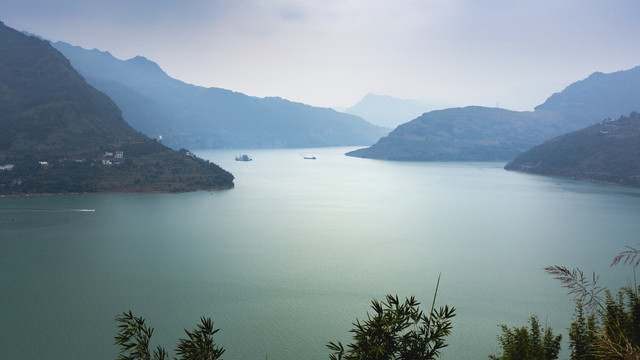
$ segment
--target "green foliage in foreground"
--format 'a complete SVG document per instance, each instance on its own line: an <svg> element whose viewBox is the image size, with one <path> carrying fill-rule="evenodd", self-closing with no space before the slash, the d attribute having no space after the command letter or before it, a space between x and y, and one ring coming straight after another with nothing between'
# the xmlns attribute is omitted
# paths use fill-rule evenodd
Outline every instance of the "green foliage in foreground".
<svg viewBox="0 0 640 360"><path fill-rule="evenodd" d="M413 297L406 298L404 302L400 302L397 296L387 295L386 301L372 300L373 315L369 314L367 320L362 323L357 320L352 331L354 341L345 348L342 343L331 342L326 346L333 351L329 358L333 360L352 360L359 359L363 360L412 359L436 359L440 353L440 349L446 346L445 339L450 333L452 327L451 320L455 315L455 308L446 306L434 309L433 304L429 313L424 313L419 307L420 303Z"/></svg>
<svg viewBox="0 0 640 360"><path fill-rule="evenodd" d="M570 270L561 266L551 266L544 269L559 280L572 296L576 304L572 322L569 328L569 341L571 352L571 360L611 359L616 360L640 360L640 287L636 285L620 288L616 295L597 284L598 276L586 277L580 269ZM341 342L330 342L327 346L331 351L330 360L411 360L415 359L430 360L438 358L441 349L447 346L444 339L451 333L451 320L455 315L455 309L445 306L435 310L435 303L438 286L429 313L420 310L420 304L413 296L401 302L397 295L387 295L384 301L372 300L373 313L367 315L367 320L362 322L358 320L352 325L353 341L345 347ZM510 327L501 324L502 335L497 336L501 350L501 355L489 355L489 360L556 360L559 354L562 336L554 334L551 328L541 327L537 316L530 316L528 327ZM115 317L119 325L115 344L120 346L120 360L168 360L168 353L158 345L152 353L149 346L153 329L146 326L144 319L134 316L130 311ZM187 338L179 340L179 344L175 351L181 360L217 360L226 350L216 345L212 336L220 330L214 329L211 319L203 317L197 328L191 331L185 330ZM612 266L622 263L634 265L634 271L640 264L640 251L629 247L613 260Z"/></svg>
<svg viewBox="0 0 640 360"><path fill-rule="evenodd" d="M587 276L579 269L570 270L565 267L555 265L544 269L562 283L575 302L573 320L569 328L569 346L571 351L570 360L594 360L599 359L640 360L640 289L637 285L621 287L616 294L597 284L598 276ZM561 336L554 336L551 329L546 328L543 335L537 318L533 315L530 320L530 328L510 328L505 325L501 325L503 333L498 339L503 352L501 356L488 356L492 360L523 359L557 359ZM629 247L614 258L611 266L630 263L634 268L634 281L637 268L640 264L640 250Z"/></svg>
<svg viewBox="0 0 640 360"><path fill-rule="evenodd" d="M153 328L147 327L143 318L135 316L129 311L116 316L115 320L119 323L118 327L119 329L115 339L115 345L120 345L119 360L164 360L169 359L168 354L165 349L158 345L152 353L150 350L150 339L153 333ZM214 329L213 322L210 318L201 317L201 323L197 325L197 328L191 331L185 329L187 339L180 339L176 352L180 357L173 359L188 360L214 360L220 358L226 349L216 346L212 336L220 330Z"/></svg>
<svg viewBox="0 0 640 360"><path fill-rule="evenodd" d="M569 334L571 354L570 360L594 360L596 359L595 355L591 353L591 349L596 340L597 320L594 313L585 313L584 306L581 301L577 301L573 317L573 321L569 329Z"/></svg>
<svg viewBox="0 0 640 360"><path fill-rule="evenodd" d="M348 350L339 342L337 344L332 342L327 345L334 353L329 356L334 360L343 359L347 360L352 359L372 360L401 359L407 360L420 359L426 360L438 358L441 348L446 347L445 338L452 329L451 320L455 315L455 309L446 306L435 309L433 304L428 315L418 308L420 304L413 296L400 303L398 296L387 295L385 301L372 300L372 306L376 315L369 315L368 320L363 323L356 321L354 330L354 342L348 345ZM159 345L151 352L149 343L154 329L149 328L142 317L134 316L130 310L115 317L118 327L115 344L120 347L118 360L168 360L169 356L166 350ZM226 349L216 346L212 336L220 330L214 329L213 320L203 317L195 330L184 330L188 338L180 339L175 351L178 356L175 360L215 360L221 357Z"/></svg>
<svg viewBox="0 0 640 360"><path fill-rule="evenodd" d="M530 317L529 322L529 328L525 327L520 328L516 327L510 328L505 325L501 325L503 334L498 336L498 339L503 352L501 356L490 355L488 359L497 360L556 360L560 351L562 335L554 335L552 329L547 327L542 330L538 319L535 315Z"/></svg>
<svg viewBox="0 0 640 360"><path fill-rule="evenodd" d="M608 290L597 285L597 276L593 275L591 279L585 277L580 269L570 270L561 266L551 266L546 268L547 272L563 283L576 303L576 309L574 313L574 319L569 330L571 354L571 360L611 359L630 360L640 360L640 289L637 285L621 287L615 296ZM611 265L630 264L634 265L634 280L636 269L640 263L640 250L629 248L615 257ZM600 296L604 291L605 297Z"/></svg>

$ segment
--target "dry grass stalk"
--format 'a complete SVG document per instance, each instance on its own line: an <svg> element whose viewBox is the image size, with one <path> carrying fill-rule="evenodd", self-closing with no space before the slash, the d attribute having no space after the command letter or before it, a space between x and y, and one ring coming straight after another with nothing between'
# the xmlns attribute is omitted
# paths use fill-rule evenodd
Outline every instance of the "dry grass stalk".
<svg viewBox="0 0 640 360"><path fill-rule="evenodd" d="M632 344L620 331L618 339L613 339L607 332L601 329L597 332L596 340L592 347L593 354L599 359L611 359L634 360L640 360L640 348L637 346Z"/></svg>
<svg viewBox="0 0 640 360"><path fill-rule="evenodd" d="M545 271L554 277L554 279L560 280L564 287L568 289L568 294L574 297L574 301L581 301L587 309L593 310L598 307L604 310L602 299L600 297L600 293L605 290L605 289L597 285L598 278L594 271L591 280L585 277L583 272L579 269L570 270L563 266L546 266Z"/></svg>

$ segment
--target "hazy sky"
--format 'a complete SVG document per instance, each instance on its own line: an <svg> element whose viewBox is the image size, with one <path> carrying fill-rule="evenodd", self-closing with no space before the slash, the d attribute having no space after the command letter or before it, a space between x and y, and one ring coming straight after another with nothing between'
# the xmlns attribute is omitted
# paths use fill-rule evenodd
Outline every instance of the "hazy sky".
<svg viewBox="0 0 640 360"><path fill-rule="evenodd" d="M87 48L108 51L123 60L140 55L157 62L170 76L195 85L225 88L255 96L278 96L316 106L341 107L353 105L368 93L384 94L402 98L444 100L459 105L475 104L527 110L544 101L547 96L596 71L609 72L628 69L640 64L640 0L630 0L282 0L0 0L0 20L11 27Z"/></svg>

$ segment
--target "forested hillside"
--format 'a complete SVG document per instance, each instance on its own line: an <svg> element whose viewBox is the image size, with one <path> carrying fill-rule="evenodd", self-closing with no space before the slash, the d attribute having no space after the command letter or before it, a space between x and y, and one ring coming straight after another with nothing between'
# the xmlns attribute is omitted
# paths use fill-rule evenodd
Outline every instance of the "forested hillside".
<svg viewBox="0 0 640 360"><path fill-rule="evenodd" d="M132 129L124 120L116 104L104 94L94 89L71 66L68 60L47 42L18 32L0 23L0 130L0 194L50 193L116 191L180 191L233 187L233 176L216 165L197 158L185 150L178 152L168 148Z"/></svg>
<svg viewBox="0 0 640 360"><path fill-rule="evenodd" d="M640 187L640 114L634 112L627 116L623 116L614 120L607 120L578 131L559 136L535 147L519 156L505 166L505 169L543 175L550 175L576 179L597 181L629 186Z"/></svg>
<svg viewBox="0 0 640 360"><path fill-rule="evenodd" d="M371 147L358 150L347 154L353 156L379 159L425 161L482 161L511 160L521 153L532 147L556 136L592 125L606 118L614 118L640 109L640 66L629 70L609 74L595 73L583 80L572 84L559 93L554 94L532 112L518 112L497 108L490 108L475 106L432 111L398 127Z"/></svg>

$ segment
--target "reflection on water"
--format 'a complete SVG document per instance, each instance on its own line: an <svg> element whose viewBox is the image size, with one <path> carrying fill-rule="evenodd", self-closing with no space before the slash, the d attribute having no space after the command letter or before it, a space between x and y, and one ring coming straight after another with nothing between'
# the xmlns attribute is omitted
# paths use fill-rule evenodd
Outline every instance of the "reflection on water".
<svg viewBox="0 0 640 360"><path fill-rule="evenodd" d="M130 309L143 316L155 330L154 341L172 350L185 329L194 326L202 315L212 317L220 331L216 341L227 348L225 359L277 358L282 359L327 359L327 341L348 340L351 323L366 316L370 300L391 293L415 295L425 303L430 302L438 273L443 272L437 303L454 305L458 310L450 345L443 353L445 359L486 357L497 349L498 324L523 325L533 312L555 330L566 332L573 309L562 287L542 271L543 266L558 264L600 273L602 283L614 288L626 283L629 268L608 268L611 258L626 245L637 245L640 226L639 190L506 172L500 163L425 163L374 161L343 156L346 148L323 149L200 151L198 155L209 159L235 174L235 190L178 194L111 194L0 198L0 339L0 358L23 359L44 358L63 359L78 358L111 359L118 355L113 343L116 314ZM252 156L252 162L235 162L238 151ZM312 161L301 158L300 152L317 158Z"/></svg>

